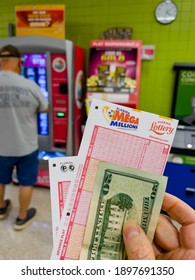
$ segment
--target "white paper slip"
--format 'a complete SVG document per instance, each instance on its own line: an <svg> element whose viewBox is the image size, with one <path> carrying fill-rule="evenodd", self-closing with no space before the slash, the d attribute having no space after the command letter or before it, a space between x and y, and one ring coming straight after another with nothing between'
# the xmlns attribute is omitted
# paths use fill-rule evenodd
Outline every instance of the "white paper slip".
<svg viewBox="0 0 195 280"><path fill-rule="evenodd" d="M73 205L73 202L71 196L72 191L70 187L71 182L74 182L75 178L75 174L76 174L78 169L78 165L77 156L72 156L74 157L67 157L53 158L49 159L49 167L50 189L51 204L52 222L53 242L54 244L58 228L61 217L65 205L66 208L71 205L71 201Z"/></svg>
<svg viewBox="0 0 195 280"><path fill-rule="evenodd" d="M99 161L105 161L111 163L119 164L127 166L156 174L163 174L164 170L178 124L177 120L164 117L154 114L130 108L96 99L93 99L91 104L90 111L79 151L79 162L82 167L79 177L76 178L75 182L71 184L73 188L78 189L70 217L64 210L63 212L51 257L53 259L79 259L82 244L85 231L94 184L97 168Z"/></svg>

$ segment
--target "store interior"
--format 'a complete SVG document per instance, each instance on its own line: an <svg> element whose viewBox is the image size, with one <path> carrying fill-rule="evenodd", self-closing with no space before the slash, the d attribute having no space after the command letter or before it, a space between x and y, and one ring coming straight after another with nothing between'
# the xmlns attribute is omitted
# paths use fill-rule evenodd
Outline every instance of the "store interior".
<svg viewBox="0 0 195 280"><path fill-rule="evenodd" d="M115 0L100 0L96 3L89 0L82 1L58 0L58 5L65 5L64 24L65 28L64 39L45 38L41 36L39 42L25 35L26 40L24 44L17 38L16 13L16 7L35 5L44 6L45 0L31 0L27 1L19 0L2 0L0 4L0 46L7 43L16 44L24 57L30 51L30 55L43 53L50 58L49 67L53 64L59 54L63 62L64 57L61 53L65 44L66 60L68 65L67 72L62 71L63 77L59 73L54 77L51 70L47 70L47 82L45 90L49 103L53 104L50 114L46 116L49 127L39 127L40 159L40 171L37 184L34 189L31 205L37 209L36 218L31 225L21 232L13 231L13 225L18 206L18 191L17 178L13 178L13 184L7 186L6 195L12 202L12 207L6 219L0 222L0 260L33 259L39 260L50 259L53 244L52 235L52 223L50 185L48 169L48 158L53 157L73 156L77 155L88 115L89 105L87 91L87 80L90 68L92 41L103 40L107 31L122 28L130 30L127 40L141 43L142 46L138 70L136 78L139 85L136 92L136 98L134 103L125 104L119 99L118 103L141 110L170 118L175 118L179 120L179 124L172 147L167 165L165 167L164 175L169 177L167 191L177 196L195 209L195 143L194 139L195 131L195 103L193 98L195 87L195 68L194 55L195 41L194 37L195 25L195 1L175 0L177 11L169 23L158 20L156 14L159 3L167 1L155 0L121 0L120 4ZM78 96L74 100L74 89L78 90L77 81L84 83L82 99ZM63 81L59 95L53 98L51 92L55 90L53 84L58 83L58 79ZM28 64L24 64L24 70L28 77ZM63 118L67 110L69 115L65 123ZM54 1L47 0L47 5L55 5ZM68 109L61 106L63 102L69 105ZM61 103L55 100L61 96ZM37 74L37 68L33 66ZM52 78L50 82L48 76Z"/></svg>

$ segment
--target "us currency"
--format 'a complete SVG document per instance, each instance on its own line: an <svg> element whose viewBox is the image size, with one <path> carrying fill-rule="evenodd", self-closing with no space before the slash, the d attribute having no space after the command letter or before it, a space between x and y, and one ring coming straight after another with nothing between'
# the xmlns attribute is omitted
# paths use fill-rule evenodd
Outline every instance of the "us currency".
<svg viewBox="0 0 195 280"><path fill-rule="evenodd" d="M160 212L167 182L167 177L146 172L119 165L104 162L100 162L98 166L88 219L84 238L80 256L80 259L99 260L121 260L126 258L122 234L123 225L125 221L134 221L138 223L145 232L149 240L152 241Z"/></svg>

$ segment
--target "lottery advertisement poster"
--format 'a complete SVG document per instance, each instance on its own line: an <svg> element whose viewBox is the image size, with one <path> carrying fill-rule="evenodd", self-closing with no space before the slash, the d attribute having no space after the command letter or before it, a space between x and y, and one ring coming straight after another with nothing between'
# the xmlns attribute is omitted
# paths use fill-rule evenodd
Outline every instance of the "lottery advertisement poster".
<svg viewBox="0 0 195 280"><path fill-rule="evenodd" d="M65 39L65 5L35 5L31 6L27 6L16 6L15 9L16 32L16 36L47 36L56 38L61 39Z"/></svg>
<svg viewBox="0 0 195 280"><path fill-rule="evenodd" d="M90 48L89 65L87 83L87 97L89 100L93 97L102 99L106 101L122 104L128 105L132 107L137 108L138 102L138 98L140 79L141 60L142 46L142 41L132 40L92 40L90 44Z"/></svg>

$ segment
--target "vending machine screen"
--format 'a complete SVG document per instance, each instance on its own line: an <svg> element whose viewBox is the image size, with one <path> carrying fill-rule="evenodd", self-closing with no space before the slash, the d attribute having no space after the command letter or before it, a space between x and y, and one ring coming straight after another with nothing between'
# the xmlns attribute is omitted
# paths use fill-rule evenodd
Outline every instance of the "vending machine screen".
<svg viewBox="0 0 195 280"><path fill-rule="evenodd" d="M47 101L49 97L48 93L47 76L47 58L46 54L34 54L24 53L21 55L22 59L22 66L21 75L37 83L40 88L42 93ZM49 135L49 118L48 113L39 113L37 118L38 122L38 134L44 136Z"/></svg>

